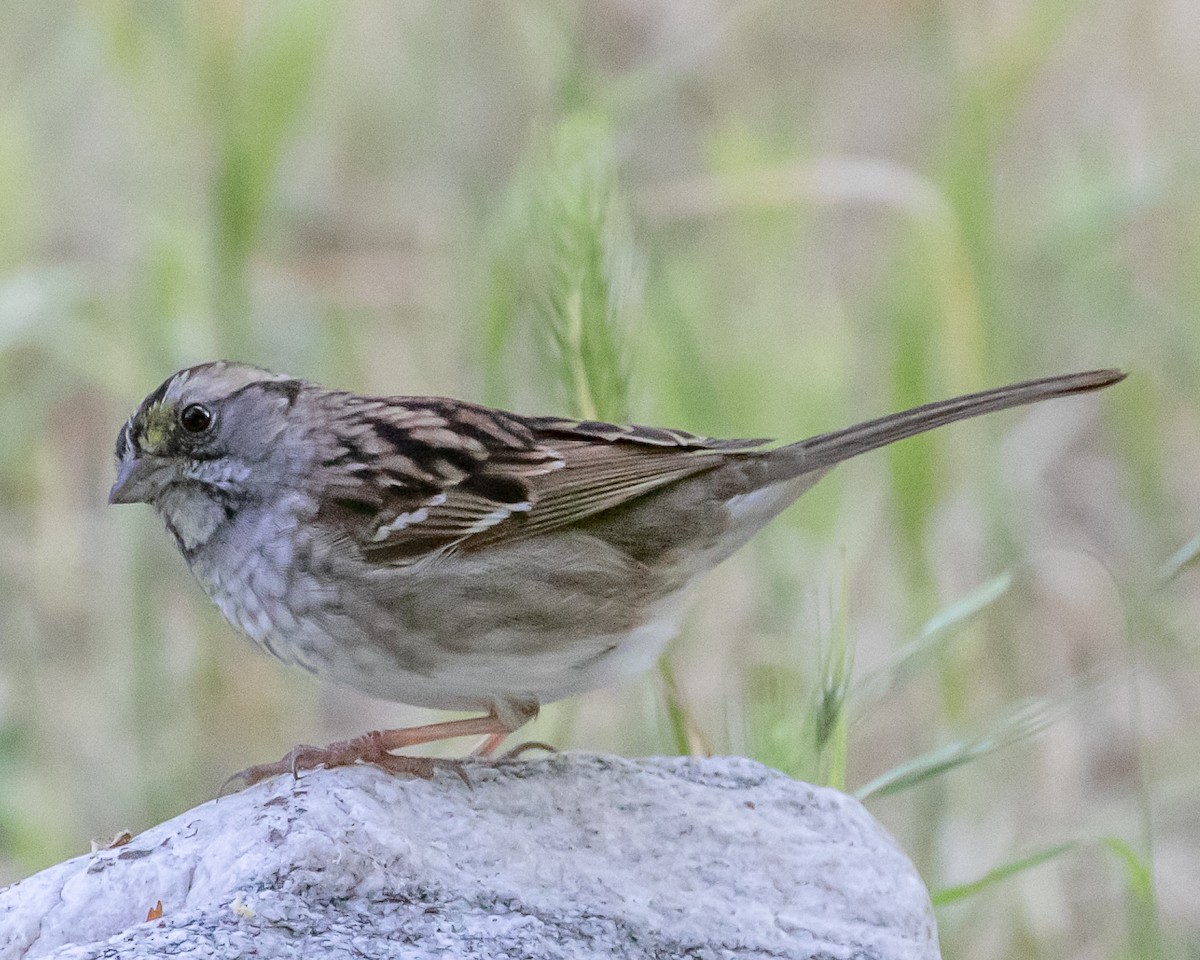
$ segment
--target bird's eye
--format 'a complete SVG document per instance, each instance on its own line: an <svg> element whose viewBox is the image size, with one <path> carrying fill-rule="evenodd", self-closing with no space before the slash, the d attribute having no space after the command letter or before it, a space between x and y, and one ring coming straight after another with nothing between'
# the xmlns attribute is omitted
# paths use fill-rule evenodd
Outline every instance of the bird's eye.
<svg viewBox="0 0 1200 960"><path fill-rule="evenodd" d="M213 418L211 412L201 404L191 404L184 408L180 415L180 423L186 431L193 433L201 433L207 430L211 424Z"/></svg>

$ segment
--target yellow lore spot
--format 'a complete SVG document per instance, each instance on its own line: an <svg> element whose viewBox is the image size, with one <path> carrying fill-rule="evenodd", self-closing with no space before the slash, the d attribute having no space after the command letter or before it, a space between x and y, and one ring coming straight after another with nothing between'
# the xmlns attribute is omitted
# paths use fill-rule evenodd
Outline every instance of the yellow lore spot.
<svg viewBox="0 0 1200 960"><path fill-rule="evenodd" d="M143 421L139 446L145 451L154 452L164 446L173 428L174 416L174 405L160 403L148 410Z"/></svg>

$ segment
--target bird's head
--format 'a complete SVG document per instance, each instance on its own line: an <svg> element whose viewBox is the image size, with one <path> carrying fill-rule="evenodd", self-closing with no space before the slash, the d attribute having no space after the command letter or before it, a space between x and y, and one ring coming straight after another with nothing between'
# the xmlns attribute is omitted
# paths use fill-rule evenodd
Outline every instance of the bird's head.
<svg viewBox="0 0 1200 960"><path fill-rule="evenodd" d="M247 365L220 361L178 371L145 399L119 432L115 449L117 477L109 496L110 504L143 502L152 504L176 527L190 509L220 504L225 510L250 500L266 497L277 481L287 454L278 440L288 424L288 414L303 386L302 381Z"/></svg>

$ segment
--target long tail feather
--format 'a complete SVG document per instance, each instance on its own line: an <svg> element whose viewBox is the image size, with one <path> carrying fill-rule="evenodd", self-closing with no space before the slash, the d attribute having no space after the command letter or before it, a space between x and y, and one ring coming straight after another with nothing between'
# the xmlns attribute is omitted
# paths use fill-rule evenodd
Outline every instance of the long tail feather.
<svg viewBox="0 0 1200 960"><path fill-rule="evenodd" d="M952 422L1047 399L1100 389L1120 382L1127 374L1113 368L1028 381L928 404L811 438L781 449L777 453L793 452L799 455L799 472L821 470L858 455Z"/></svg>

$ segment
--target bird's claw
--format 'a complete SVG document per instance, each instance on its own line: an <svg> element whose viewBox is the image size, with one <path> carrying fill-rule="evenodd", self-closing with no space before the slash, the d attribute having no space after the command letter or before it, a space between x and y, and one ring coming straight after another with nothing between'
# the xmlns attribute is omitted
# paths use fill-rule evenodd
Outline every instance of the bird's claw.
<svg viewBox="0 0 1200 960"><path fill-rule="evenodd" d="M501 764L518 760L523 754L531 750L542 750L552 754L559 753L558 749L551 745L540 741L526 741L512 748L494 759L494 764Z"/></svg>
<svg viewBox="0 0 1200 960"><path fill-rule="evenodd" d="M300 774L321 767L330 768L360 764L370 764L396 775L408 775L431 780L438 769L446 769L458 776L470 787L463 763L457 760L394 754L388 751L379 732L375 731L348 741L334 743L324 748L300 744L277 762L250 766L230 776L221 787L218 796L222 796L231 784L238 782L248 787L270 778L291 772L293 779L299 779Z"/></svg>

